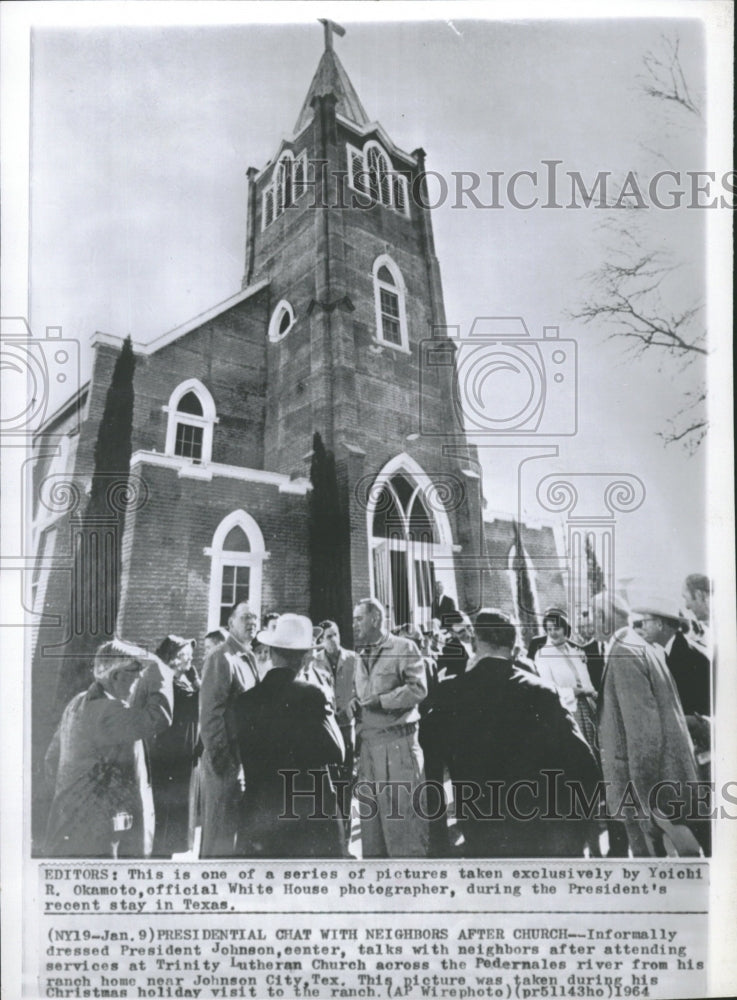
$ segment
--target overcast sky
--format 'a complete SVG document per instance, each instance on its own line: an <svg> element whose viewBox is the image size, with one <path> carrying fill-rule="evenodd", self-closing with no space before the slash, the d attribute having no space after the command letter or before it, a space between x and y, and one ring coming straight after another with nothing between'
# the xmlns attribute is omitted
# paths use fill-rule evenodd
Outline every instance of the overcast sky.
<svg viewBox="0 0 737 1000"><path fill-rule="evenodd" d="M282 136L290 134L323 48L322 27L313 21L301 25L38 29L32 38L31 315L34 330L57 324L85 346L96 329L146 342L240 289L245 235L245 170L271 159ZM359 25L342 16L348 34L334 45L371 119L379 121L401 149L425 148L428 167L452 182L453 171L504 172L504 181L517 170L542 171L541 160L561 160L560 172L579 171L588 182L602 169L621 179L631 169L646 177L666 167L682 171L720 168L705 162L703 126L668 114L662 104L644 97L638 84L644 52L658 48L663 34L680 39L683 67L694 94L704 97L705 41L699 22L634 20L493 22L466 20ZM541 514L534 493L538 478L554 472L630 473L642 479L647 495L639 512L619 516L616 571L677 595L685 573L705 569L705 449L691 457L675 446L666 449L656 435L698 379L653 355L639 362L625 357L621 344L568 317L588 292L584 274L603 260L608 239L599 210L515 209L503 195L504 209L457 208L451 198L432 214L448 319L466 332L476 316L522 316L534 338L552 324L579 344L578 433L559 442L560 455L535 461L522 476L522 512L532 520ZM705 299L704 211L652 211L637 214L646 237L681 265L666 293L670 303ZM482 448L488 509L513 512L517 505L516 468L529 451ZM337 19L340 5L325 4ZM561 201L568 202L563 173Z"/></svg>

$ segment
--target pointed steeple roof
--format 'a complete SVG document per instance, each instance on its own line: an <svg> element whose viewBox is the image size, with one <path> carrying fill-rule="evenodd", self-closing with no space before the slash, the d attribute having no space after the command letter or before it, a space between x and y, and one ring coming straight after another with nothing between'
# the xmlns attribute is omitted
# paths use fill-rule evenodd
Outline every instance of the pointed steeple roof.
<svg viewBox="0 0 737 1000"><path fill-rule="evenodd" d="M336 112L361 126L369 123L369 118L343 66L333 48L332 33L344 34L344 29L330 21L321 19L325 29L325 49L310 86L295 127L295 134L299 133L311 120L313 113L311 105L314 98L330 93L337 98Z"/></svg>

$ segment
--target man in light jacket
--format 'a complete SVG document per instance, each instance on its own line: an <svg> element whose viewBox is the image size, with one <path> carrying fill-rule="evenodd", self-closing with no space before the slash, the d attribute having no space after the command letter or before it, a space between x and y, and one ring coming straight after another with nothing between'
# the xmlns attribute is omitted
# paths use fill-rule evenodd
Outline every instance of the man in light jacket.
<svg viewBox="0 0 737 1000"><path fill-rule="evenodd" d="M375 598L359 601L353 612L353 628L358 654L356 665L354 709L358 712L359 765L356 792L361 801L361 836L363 857L401 857L426 856L428 844L427 812L412 801L414 789L424 780L424 759L418 740L419 705L428 694L424 662L417 646L409 639L389 634L384 629L384 609Z"/></svg>

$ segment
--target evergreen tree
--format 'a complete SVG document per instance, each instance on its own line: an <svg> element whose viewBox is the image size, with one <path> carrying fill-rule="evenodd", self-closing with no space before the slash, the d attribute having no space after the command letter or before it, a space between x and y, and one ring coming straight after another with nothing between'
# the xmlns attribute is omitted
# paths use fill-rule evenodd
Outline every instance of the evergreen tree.
<svg viewBox="0 0 737 1000"><path fill-rule="evenodd" d="M56 703L62 709L69 699L89 682L92 657L97 646L114 635L120 595L122 541L128 497L130 460L132 452L132 432L134 397L133 380L136 359L128 336L115 363L107 392L94 450L94 467L88 504L77 525L77 539L74 558L70 614L72 629L69 657L60 675Z"/></svg>
<svg viewBox="0 0 737 1000"><path fill-rule="evenodd" d="M309 503L310 606L310 616L314 624L326 618L335 619L343 632L350 623L350 610L346 607L350 600L350 585L346 582L347 550L347 528L340 498L334 454L325 448L321 435L316 431L313 436L313 444L310 476L312 487Z"/></svg>
<svg viewBox="0 0 737 1000"><path fill-rule="evenodd" d="M135 368L135 358L130 337L127 337L116 361L107 393L94 451L94 468L88 514L117 512L117 503L111 511L111 486L123 491L127 487L132 449L132 431L134 398L133 379ZM125 511L122 503L122 523Z"/></svg>

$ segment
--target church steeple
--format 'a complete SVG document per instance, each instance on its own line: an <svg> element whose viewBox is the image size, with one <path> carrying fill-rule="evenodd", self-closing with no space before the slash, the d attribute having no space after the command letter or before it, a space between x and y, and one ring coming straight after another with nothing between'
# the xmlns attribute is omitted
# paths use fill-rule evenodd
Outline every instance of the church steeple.
<svg viewBox="0 0 737 1000"><path fill-rule="evenodd" d="M297 135L309 123L313 114L312 103L314 99L332 93L336 99L336 112L351 121L361 125L368 124L369 118L343 66L333 48L333 33L342 36L346 30L334 22L326 19L320 19L325 31L325 49L312 81L293 132Z"/></svg>

